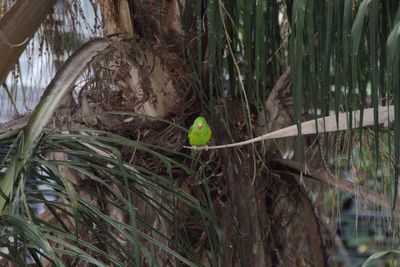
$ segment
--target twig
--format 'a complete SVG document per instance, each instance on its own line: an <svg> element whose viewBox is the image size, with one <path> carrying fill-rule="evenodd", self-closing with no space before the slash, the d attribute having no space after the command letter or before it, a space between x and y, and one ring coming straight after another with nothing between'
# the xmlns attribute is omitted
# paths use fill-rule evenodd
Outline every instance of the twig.
<svg viewBox="0 0 400 267"><path fill-rule="evenodd" d="M18 47L24 45L29 39L28 37L24 38L26 39L20 43L17 44L13 44L9 41L8 40L4 33L0 30L0 36L4 43L5 43L11 47Z"/></svg>
<svg viewBox="0 0 400 267"><path fill-rule="evenodd" d="M333 132L350 129L348 119L349 113L341 113L338 117L339 124L336 123L336 115L326 116L317 120L317 123L314 119L301 123L302 135L314 134L328 132ZM184 146L184 148L195 150L199 150L218 149L242 146L266 140L287 137L292 137L298 135L297 125L292 125L285 128L248 140L240 142L222 145L203 147L196 147ZM394 120L394 105L382 106L378 107L378 124L386 124ZM374 125L374 108L363 109L363 118L362 127ZM352 129L360 127L360 120L361 114L360 110L352 111Z"/></svg>

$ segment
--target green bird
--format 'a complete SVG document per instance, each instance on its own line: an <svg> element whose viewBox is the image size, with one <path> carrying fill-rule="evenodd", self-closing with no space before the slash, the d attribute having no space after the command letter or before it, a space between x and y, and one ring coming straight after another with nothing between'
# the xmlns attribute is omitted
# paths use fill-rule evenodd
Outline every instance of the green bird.
<svg viewBox="0 0 400 267"><path fill-rule="evenodd" d="M209 142L211 138L212 132L205 118L201 116L196 118L193 124L190 128L188 136L189 142L191 146L201 147L202 146L206 146L207 148L207 143Z"/></svg>

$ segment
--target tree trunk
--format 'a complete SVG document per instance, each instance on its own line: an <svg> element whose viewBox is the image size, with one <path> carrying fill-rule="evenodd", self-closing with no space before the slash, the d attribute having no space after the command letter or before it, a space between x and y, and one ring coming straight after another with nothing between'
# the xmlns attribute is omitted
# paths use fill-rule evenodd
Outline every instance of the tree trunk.
<svg viewBox="0 0 400 267"><path fill-rule="evenodd" d="M97 0L101 8L102 18L103 16L104 30L106 35L110 35L121 34L126 35L123 37L132 37L134 30L134 26L131 19L131 11L127 0L114 1L108 0Z"/></svg>
<svg viewBox="0 0 400 267"><path fill-rule="evenodd" d="M255 170L253 164L254 157L246 153L241 157L233 153L226 150L224 154L225 161L227 162L227 173L226 177L229 190L231 196L230 201L231 207L234 211L233 216L230 223L237 223L236 227L239 237L239 242L237 248L240 260L241 266L271 266L271 255L266 255L263 240L265 236L266 218L266 209L264 192L260 188L261 177L257 177L253 183L252 179L252 175ZM239 263L235 260L227 263L235 266ZM226 236L225 241L229 240Z"/></svg>
<svg viewBox="0 0 400 267"><path fill-rule="evenodd" d="M54 0L38 0L32 1L18 0L11 8L0 21L0 57L1 61L0 68L0 83L3 83L8 73L18 61L19 58L28 43L46 16L51 10L56 1ZM16 25L18 25L18 30L16 30Z"/></svg>

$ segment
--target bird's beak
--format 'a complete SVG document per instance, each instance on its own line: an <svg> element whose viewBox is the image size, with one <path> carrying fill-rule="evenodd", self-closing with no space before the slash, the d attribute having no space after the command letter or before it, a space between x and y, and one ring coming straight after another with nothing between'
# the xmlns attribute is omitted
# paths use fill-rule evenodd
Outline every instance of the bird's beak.
<svg viewBox="0 0 400 267"><path fill-rule="evenodd" d="M198 128L201 129L203 125L202 124L198 124Z"/></svg>

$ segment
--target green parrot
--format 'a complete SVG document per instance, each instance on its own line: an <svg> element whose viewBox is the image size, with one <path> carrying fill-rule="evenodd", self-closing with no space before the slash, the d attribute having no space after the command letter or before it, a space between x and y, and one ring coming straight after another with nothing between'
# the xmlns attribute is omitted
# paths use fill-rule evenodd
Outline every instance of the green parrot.
<svg viewBox="0 0 400 267"><path fill-rule="evenodd" d="M212 132L205 118L201 116L196 118L193 124L190 128L188 136L189 142L191 146L201 147L202 146L206 146L207 148L207 143L209 142L211 138Z"/></svg>

